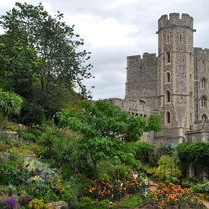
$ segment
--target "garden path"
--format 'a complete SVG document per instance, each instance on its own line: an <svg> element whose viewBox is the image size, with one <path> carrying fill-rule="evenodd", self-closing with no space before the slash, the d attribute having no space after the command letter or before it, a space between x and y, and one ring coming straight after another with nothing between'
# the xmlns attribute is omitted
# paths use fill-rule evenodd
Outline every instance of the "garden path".
<svg viewBox="0 0 209 209"><path fill-rule="evenodd" d="M209 209L209 202L205 201L203 201L204 205Z"/></svg>

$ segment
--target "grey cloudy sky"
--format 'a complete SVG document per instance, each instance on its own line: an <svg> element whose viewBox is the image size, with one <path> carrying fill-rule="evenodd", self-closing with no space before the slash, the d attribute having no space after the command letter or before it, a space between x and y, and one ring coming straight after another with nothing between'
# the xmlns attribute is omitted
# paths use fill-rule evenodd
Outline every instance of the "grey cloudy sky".
<svg viewBox="0 0 209 209"><path fill-rule="evenodd" d="M75 30L85 41L85 49L92 52L91 61L93 65L92 74L96 77L87 82L88 87L95 86L95 88L91 89L93 95L93 99L100 99L114 97L124 98L125 92L126 68L126 57L130 55L143 54L144 52L157 53L157 36L155 33L157 30L157 22L161 15L174 12L183 13L187 13L194 18L194 27L197 31L194 35L194 46L198 47L209 48L209 0L200 0L196 1L188 0L172 0L168 1L162 0L77 0L19 0L19 2L25 2L36 5L41 1L45 8L50 14L55 14L57 10L64 12L65 20L69 25L75 25ZM0 14L3 14L14 6L16 0L0 0Z"/></svg>

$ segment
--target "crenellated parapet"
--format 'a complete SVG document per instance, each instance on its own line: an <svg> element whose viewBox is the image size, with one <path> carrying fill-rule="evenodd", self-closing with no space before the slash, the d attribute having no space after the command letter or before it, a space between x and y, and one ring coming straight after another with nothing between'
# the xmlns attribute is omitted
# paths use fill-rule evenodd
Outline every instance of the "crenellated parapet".
<svg viewBox="0 0 209 209"><path fill-rule="evenodd" d="M194 53L197 60L205 60L209 61L209 49L205 48L202 48L196 47L194 49Z"/></svg>
<svg viewBox="0 0 209 209"><path fill-rule="evenodd" d="M184 13L180 15L180 13L170 13L168 17L167 13L166 15L162 15L160 19L158 21L158 32L163 29L168 28L174 27L177 26L184 27L192 30L193 32L193 18L189 15Z"/></svg>
<svg viewBox="0 0 209 209"><path fill-rule="evenodd" d="M141 55L128 56L127 59L127 67L128 69L133 68L137 68L142 65L144 64L151 63L155 63L157 59L156 53L146 53L148 52L144 53L141 57Z"/></svg>

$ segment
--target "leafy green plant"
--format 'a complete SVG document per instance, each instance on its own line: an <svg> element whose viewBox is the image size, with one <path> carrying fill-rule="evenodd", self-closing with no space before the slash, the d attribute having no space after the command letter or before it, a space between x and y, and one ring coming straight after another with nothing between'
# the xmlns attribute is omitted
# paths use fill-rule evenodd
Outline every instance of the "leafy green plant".
<svg viewBox="0 0 209 209"><path fill-rule="evenodd" d="M142 142L136 141L138 142L134 142L130 143L130 145L135 152L135 154L136 158L140 160L143 163L151 163L154 153L155 147L155 145L150 143Z"/></svg>
<svg viewBox="0 0 209 209"><path fill-rule="evenodd" d="M181 176L181 172L178 168L173 158L167 155L162 155L159 160L158 163L160 165L156 168L155 172L155 176L162 180L168 180L175 181Z"/></svg>
<svg viewBox="0 0 209 209"><path fill-rule="evenodd" d="M198 184L197 184L191 187L194 192L197 193L205 193L209 194L209 182L204 182L206 183Z"/></svg>
<svg viewBox="0 0 209 209"><path fill-rule="evenodd" d="M207 168L209 164L209 143L207 142L197 142L195 143L185 143L179 144L176 148L177 153L179 160L180 167L183 173L186 174L187 171L191 165L192 165L194 169L199 170L207 169Z"/></svg>
<svg viewBox="0 0 209 209"><path fill-rule="evenodd" d="M90 58L90 53L85 50L79 50L84 43L84 40L79 35L74 32L74 26L67 25L63 20L64 16L61 12L57 12L57 14L53 16L46 11L41 3L35 6L31 4L16 2L15 6L4 15L1 16L0 26L5 29L5 33L0 36L1 47L2 73L1 84L7 89L12 89L24 98L24 105L21 114L20 120L26 124L39 123L49 118L52 118L55 113L65 106L68 100L74 93L73 87L76 85L80 87L80 93L85 97L90 96L82 80L92 77L90 71L93 65L86 63Z"/></svg>
<svg viewBox="0 0 209 209"><path fill-rule="evenodd" d="M180 209L190 208L194 208L198 209L205 208L202 201L200 200L199 199L196 195L186 188L182 188L180 185L176 185L172 183L164 184L166 183L160 183L158 187L158 190L154 191L149 191L148 193L146 206L154 206L154 208L158 208L165 209L169 208L176 207Z"/></svg>
<svg viewBox="0 0 209 209"><path fill-rule="evenodd" d="M19 114L23 101L21 97L14 93L9 92L5 92L0 89L0 127L1 127L4 121L9 115L14 114Z"/></svg>
<svg viewBox="0 0 209 209"><path fill-rule="evenodd" d="M34 199L30 201L29 204L29 209L50 209L50 207L45 204L43 200L39 199Z"/></svg>

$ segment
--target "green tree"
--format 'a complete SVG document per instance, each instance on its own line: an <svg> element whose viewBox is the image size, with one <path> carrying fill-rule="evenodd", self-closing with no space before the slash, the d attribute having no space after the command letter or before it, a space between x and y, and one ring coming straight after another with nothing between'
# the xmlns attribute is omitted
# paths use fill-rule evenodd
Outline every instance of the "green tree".
<svg viewBox="0 0 209 209"><path fill-rule="evenodd" d="M89 138L98 137L106 137L120 141L135 141L139 140L143 133L147 131L159 131L161 126L161 115L152 115L147 118L139 116L135 117L126 112L122 112L120 108L112 105L110 102L103 100L99 100L94 102L84 101L81 105L81 111L76 112L72 109L65 109L58 113L57 114L58 119L61 126L69 127L74 130L79 132ZM155 123L155 125L152 124Z"/></svg>
<svg viewBox="0 0 209 209"><path fill-rule="evenodd" d="M0 89L0 127L1 127L4 121L9 115L14 114L18 114L20 112L21 106L23 101L20 96L16 95L15 93L5 92Z"/></svg>
<svg viewBox="0 0 209 209"><path fill-rule="evenodd" d="M22 4L17 2L12 10L8 12L0 18L0 24L5 30L5 34L0 37L0 46L1 68L0 66L2 88L12 90L27 99L22 112L23 117L30 122L31 118L37 114L40 118L45 116L48 118L52 117L66 102L72 93L74 88L79 88L82 95L88 98L88 93L85 86L82 83L83 79L91 78L90 70L92 66L88 62L91 54L85 50L80 50L84 42L74 31L74 26L68 26L63 20L63 14L59 12L53 17L46 12L41 4L35 6L24 3Z"/></svg>
<svg viewBox="0 0 209 209"><path fill-rule="evenodd" d="M99 100L94 102L85 101L87 102L82 102L80 110L76 111L72 109L66 109L58 113L57 114L58 122L61 127L67 127L81 134L83 138L80 143L80 148L86 157L86 162L90 162L94 170L95 174L97 173L97 165L99 161L104 160L110 160L111 158L112 163L118 164L122 164L134 166L136 159L136 151L129 145L131 141L135 141L139 140L143 133L148 130L153 130L149 127L152 126L152 121L147 118L139 117L135 117L126 112L122 112L120 108L112 105L109 101ZM156 127L159 127L160 125L156 123Z"/></svg>

